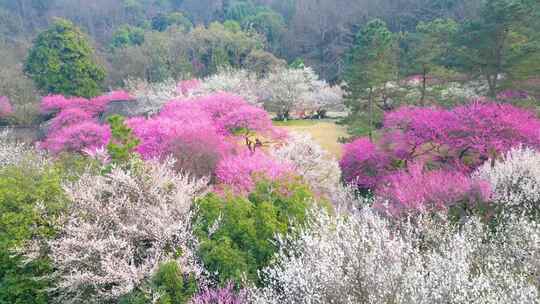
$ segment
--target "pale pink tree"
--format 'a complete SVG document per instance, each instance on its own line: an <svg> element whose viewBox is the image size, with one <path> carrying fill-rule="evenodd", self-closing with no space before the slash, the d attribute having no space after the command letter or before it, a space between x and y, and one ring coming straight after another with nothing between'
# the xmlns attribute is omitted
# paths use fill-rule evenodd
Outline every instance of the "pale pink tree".
<svg viewBox="0 0 540 304"><path fill-rule="evenodd" d="M144 282L152 276L162 262L173 260L180 264L183 271L201 279L203 271L199 266L193 253L196 243L190 228L190 210L193 199L205 191L206 180L194 180L187 176L172 171L172 162L169 160L162 163L152 162L132 164L132 170L126 171L115 167L109 174L96 176L87 173L83 174L77 182L66 186L66 192L71 202L65 222L60 224L58 236L49 242L50 255L56 270L58 303L104 303L117 300L121 296L136 288L144 288Z"/></svg>

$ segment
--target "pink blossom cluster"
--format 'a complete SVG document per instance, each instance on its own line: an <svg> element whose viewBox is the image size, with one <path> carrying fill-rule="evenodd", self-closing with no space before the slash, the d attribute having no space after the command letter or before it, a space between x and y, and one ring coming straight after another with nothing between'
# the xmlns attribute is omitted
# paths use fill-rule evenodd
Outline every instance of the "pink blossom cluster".
<svg viewBox="0 0 540 304"><path fill-rule="evenodd" d="M356 185L359 189L366 190L375 188L381 181L388 172L390 164L390 159L385 152L380 149L367 138L361 138L353 142L345 145L343 149L343 157L339 162L344 180L352 184Z"/></svg>
<svg viewBox="0 0 540 304"><path fill-rule="evenodd" d="M357 186L362 190L375 190L389 197L399 206L416 202L422 206L427 202L441 206L452 200L457 199L459 195L446 192L426 183L431 180L460 189L461 194L468 193L469 187L464 178L487 160L495 158L518 146L524 146L534 149L540 149L540 120L531 112L511 105L477 101L450 110L441 108L403 107L386 114L380 140L372 143L368 138L361 138L345 146L343 157L340 162L344 180ZM428 177L422 182L420 171L411 167L415 163L422 163L436 173L424 173ZM448 200L427 197L420 186L426 191L434 191L433 195L445 194ZM413 178L420 180L419 184L407 184L406 180ZM389 182L394 189L381 187ZM420 195L420 198L412 198L413 195Z"/></svg>
<svg viewBox="0 0 540 304"><path fill-rule="evenodd" d="M529 94L525 91L519 90L505 90L497 94L497 99L502 100L510 100L525 99L529 98Z"/></svg>
<svg viewBox="0 0 540 304"><path fill-rule="evenodd" d="M408 161L419 159L436 162L440 165L448 165L469 171L480 165L487 159L505 152L516 146L523 145L538 149L540 145L540 120L531 112L511 105L488 102L475 102L450 110L435 108L404 107L385 115L382 140L381 144L397 158Z"/></svg>
<svg viewBox="0 0 540 304"><path fill-rule="evenodd" d="M253 151L253 147L247 147L238 137L238 132L245 136L256 134L274 139L283 137L283 133L278 131L273 127L269 114L261 108L249 104L241 97L225 93L218 93L184 100L173 100L164 105L159 113L151 117L131 117L126 122L140 142L135 151L139 153L144 160L163 159L171 155L177 160L176 168L190 173L196 176L213 176L219 182L229 186L239 192L247 192L254 186L256 174L273 180L293 171L292 166L280 164L260 149ZM77 98L68 99L61 96L47 96L42 103L42 110L60 111L52 121L50 134L41 146L56 154L62 151L89 151L105 146L110 137L109 126L99 124L96 116L112 98L125 97L116 92L112 94L88 100Z"/></svg>
<svg viewBox="0 0 540 304"><path fill-rule="evenodd" d="M272 125L270 117L263 109L250 105L240 97L225 93L212 94L187 100L171 101L162 108L159 114L148 119L139 117L131 118L127 123L134 131L135 135L142 140L137 150L145 159L158 158L170 153L170 146L176 142L188 143L194 141L209 142L208 149L217 149L219 155L224 156L234 150L234 134L237 129L246 129L259 133L273 135L278 133Z"/></svg>
<svg viewBox="0 0 540 304"><path fill-rule="evenodd" d="M4 96L0 96L0 118L10 116L12 113L13 115L13 108L10 102L8 97Z"/></svg>
<svg viewBox="0 0 540 304"><path fill-rule="evenodd" d="M103 125L98 122L97 116L104 111L107 105L112 101L127 100L133 99L129 94L123 91L114 91L104 95L89 99L77 97L71 98L67 98L61 95L50 95L43 98L40 107L42 113L57 113L50 123L49 133L44 141L40 143L41 148L48 150L53 153L59 153L65 151L74 152L91 151L105 146L109 140L110 136L110 130L107 125Z"/></svg>
<svg viewBox="0 0 540 304"><path fill-rule="evenodd" d="M245 292L236 293L233 284L229 284L223 288L215 289L207 289L194 296L189 303L192 304L238 304L247 303L247 298Z"/></svg>
<svg viewBox="0 0 540 304"><path fill-rule="evenodd" d="M293 173L294 167L289 164L277 161L261 151L254 152L246 151L237 155L232 155L222 160L219 164L216 170L216 175L218 180L221 184L229 186L237 193L246 193L254 188L257 178L266 178L272 180L283 178Z"/></svg>
<svg viewBox="0 0 540 304"><path fill-rule="evenodd" d="M57 130L49 134L45 141L40 144L40 147L46 149L55 154L62 152L82 152L86 150L96 150L106 145L110 138L110 128L106 125L102 125L96 122L90 121L84 121L79 123Z"/></svg>
<svg viewBox="0 0 540 304"><path fill-rule="evenodd" d="M488 183L476 180L472 180L469 176L458 171L437 170L433 171L425 171L423 164L411 164L407 169L388 175L380 186L375 191L377 199L375 206L377 208L386 211L395 216L410 212L421 212L433 210L444 210L453 205L459 203L473 204L479 202L484 202L488 200L490 196L490 187Z"/></svg>

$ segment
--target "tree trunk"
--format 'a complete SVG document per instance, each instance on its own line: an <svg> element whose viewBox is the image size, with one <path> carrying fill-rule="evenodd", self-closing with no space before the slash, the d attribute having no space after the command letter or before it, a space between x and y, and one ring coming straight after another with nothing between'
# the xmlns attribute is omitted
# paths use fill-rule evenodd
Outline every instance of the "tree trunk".
<svg viewBox="0 0 540 304"><path fill-rule="evenodd" d="M486 73L486 77L488 84L489 91L488 94L489 97L494 98L496 97L496 93L497 81L498 76L497 74L493 76L494 75L489 75L489 73Z"/></svg>

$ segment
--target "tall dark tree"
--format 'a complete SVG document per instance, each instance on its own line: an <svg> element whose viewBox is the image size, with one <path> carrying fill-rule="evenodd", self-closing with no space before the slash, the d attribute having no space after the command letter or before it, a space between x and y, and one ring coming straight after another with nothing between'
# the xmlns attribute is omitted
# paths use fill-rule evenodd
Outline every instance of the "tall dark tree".
<svg viewBox="0 0 540 304"><path fill-rule="evenodd" d="M86 36L75 26L69 21L62 19L57 19L49 28L37 37L25 63L25 71L34 81L39 89L47 93L56 93L71 96L77 96L90 97L98 95L102 89L102 84L105 78L105 70L95 61L94 52Z"/></svg>
<svg viewBox="0 0 540 304"><path fill-rule="evenodd" d="M535 13L534 8L536 4L534 0L489 0L484 2L479 18L468 21L464 23L458 36L458 42L460 46L460 57L467 72L475 73L481 75L488 83L490 96L494 98L499 89L500 81L503 76L508 76L511 69L524 56L530 55L527 50L528 39L520 34L521 28L530 22Z"/></svg>
<svg viewBox="0 0 540 304"><path fill-rule="evenodd" d="M385 84L396 77L396 52L394 36L388 29L385 23L378 19L371 21L363 28L359 32L356 37L356 41L350 55L349 64L345 77L347 95L346 102L355 114L361 111L367 112L369 123L369 134L372 134L374 127L374 113L375 99L385 99ZM381 100L384 105L386 100Z"/></svg>

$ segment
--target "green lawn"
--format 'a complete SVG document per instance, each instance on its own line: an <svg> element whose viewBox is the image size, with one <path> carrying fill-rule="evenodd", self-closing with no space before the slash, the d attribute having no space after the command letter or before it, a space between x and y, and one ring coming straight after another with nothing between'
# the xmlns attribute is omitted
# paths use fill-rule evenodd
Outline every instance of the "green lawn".
<svg viewBox="0 0 540 304"><path fill-rule="evenodd" d="M337 158L341 157L342 145L338 141L338 137L347 137L346 129L342 126L336 124L334 120L291 120L286 122L274 122L274 125L280 128L290 131L310 134L317 143L318 143Z"/></svg>

